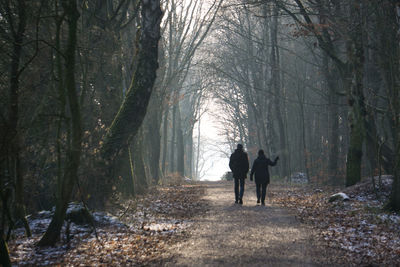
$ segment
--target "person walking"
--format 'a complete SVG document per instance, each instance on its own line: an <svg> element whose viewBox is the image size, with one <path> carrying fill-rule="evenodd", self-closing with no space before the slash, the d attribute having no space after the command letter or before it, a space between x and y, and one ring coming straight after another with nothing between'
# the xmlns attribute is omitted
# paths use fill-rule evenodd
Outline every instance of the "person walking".
<svg viewBox="0 0 400 267"><path fill-rule="evenodd" d="M280 159L277 156L273 162L268 158L267 159L264 153L264 152L261 148L258 152L258 157L254 160L251 171L250 176L250 181L254 180L253 179L253 176L255 176L256 189L257 199L257 204L259 204L260 202L260 197L261 199L261 204L265 207L265 201L267 185L269 184L270 180L268 166L274 166L276 165L278 160Z"/></svg>
<svg viewBox="0 0 400 267"><path fill-rule="evenodd" d="M238 144L236 150L231 154L229 164L230 169L232 170L234 181L235 203L243 204L243 199L245 180L247 178L247 174L249 170L249 165L248 156L246 152L244 152L242 144ZM239 191L239 187L240 185L240 189Z"/></svg>

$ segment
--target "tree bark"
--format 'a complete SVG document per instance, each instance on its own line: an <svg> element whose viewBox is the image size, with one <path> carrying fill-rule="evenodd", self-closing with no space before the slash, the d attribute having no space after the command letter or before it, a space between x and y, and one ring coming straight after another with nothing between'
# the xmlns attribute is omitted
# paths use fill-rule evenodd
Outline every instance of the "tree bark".
<svg viewBox="0 0 400 267"><path fill-rule="evenodd" d="M179 175L183 177L185 174L185 152L184 150L185 146L183 133L182 126L181 113L180 108L178 102L177 104L177 119L176 124L177 129L176 130L177 150L177 171Z"/></svg>
<svg viewBox="0 0 400 267"><path fill-rule="evenodd" d="M400 54L400 50L398 30L400 26L398 22L398 13L400 10L397 1L388 0L384 2L384 5L380 5L378 10L380 11L379 29L386 29L381 31L379 48L380 48L381 64L383 70L389 101L389 111L392 125L393 141L394 142L393 171L394 176L393 180L392 189L388 205L391 210L400 211L400 98L399 89L400 91L399 79L400 63L399 65Z"/></svg>
<svg viewBox="0 0 400 267"><path fill-rule="evenodd" d="M394 178L393 182L391 196L390 194L389 206L392 210L396 211L400 211L400 128L399 123L400 125L400 120L398 117L397 119L397 135L395 139L396 152L395 153L396 155L395 159ZM400 112L399 103L397 103L397 115ZM399 102L399 100L396 101Z"/></svg>
<svg viewBox="0 0 400 267"><path fill-rule="evenodd" d="M354 30L351 34L351 43L348 48L348 54L352 69L352 77L351 86L349 94L349 98L350 112L349 116L350 128L350 142L347 156L346 175L346 186L350 186L355 184L361 180L361 164L363 152L362 150L365 137L365 119L366 113L364 101L363 85L364 61L363 34L362 23L363 19L362 12L362 8L360 3L351 3L351 11L352 25Z"/></svg>
<svg viewBox="0 0 400 267"><path fill-rule="evenodd" d="M152 180L157 184L159 180L160 168L161 137L160 133L161 121L160 115L161 111L161 104L157 100L157 106L152 106L153 109L149 117L148 128L148 141L150 157L150 171Z"/></svg>
<svg viewBox="0 0 400 267"><path fill-rule="evenodd" d="M18 127L19 121L19 111L20 83L19 79L21 74L20 67L24 34L27 22L26 5L25 0L19 0L17 3L18 25L15 31L14 26L9 20L10 27L12 28L13 46L13 51L11 57L10 84L10 89L9 94L10 96L8 112L9 115L8 120L8 151L10 159L10 167L9 172L13 177L15 181L15 212L17 219L22 219L27 236L30 237L31 233L28 223L25 216L24 193L24 179L20 163L20 135ZM12 17L13 13L8 15Z"/></svg>
<svg viewBox="0 0 400 267"><path fill-rule="evenodd" d="M185 141L187 150L186 157L186 161L185 159L186 165L186 169L187 171L186 173L192 180L194 176L193 171L193 160L194 152L193 131L193 127L191 127L188 132L185 136Z"/></svg>
<svg viewBox="0 0 400 267"><path fill-rule="evenodd" d="M142 131L138 131L140 132L135 136L133 147L134 145L134 169L136 185L136 192L139 193L144 193L147 187L147 180L145 167L143 157L143 136Z"/></svg>
<svg viewBox="0 0 400 267"><path fill-rule="evenodd" d="M129 184L130 186L129 190L127 190L133 198L134 197L135 197L137 193L135 192L137 191L136 186L136 181L134 163L133 158L131 150L132 145L130 144L129 144L128 148L128 152L130 171L130 175L131 175Z"/></svg>
<svg viewBox="0 0 400 267"><path fill-rule="evenodd" d="M129 138L137 133L144 119L156 77L156 72L158 68L158 42L160 38L160 25L162 14L160 6L160 1L154 0L143 0L141 13L142 17L142 35L140 40L138 60L136 70L129 89L123 102L107 133L102 149L103 158L107 161L113 160L122 148L126 147Z"/></svg>
<svg viewBox="0 0 400 267"><path fill-rule="evenodd" d="M12 267L11 262L10 260L8 247L6 241L4 240L3 231L1 231L0 236L0 266L7 267Z"/></svg>
<svg viewBox="0 0 400 267"><path fill-rule="evenodd" d="M310 176L309 166L308 159L308 154L306 141L305 118L304 102L305 100L305 92L300 88L298 88L298 96L300 108L301 125L302 131L302 149L301 149L303 152L302 156L304 161L304 165L306 172L308 182L309 182Z"/></svg>
<svg viewBox="0 0 400 267"><path fill-rule="evenodd" d="M167 107L164 111L163 118L163 132L162 136L163 140L162 145L163 143L162 158L162 167L161 165L162 171L162 175L165 176L167 171L167 163L168 145L168 118L169 110Z"/></svg>
<svg viewBox="0 0 400 267"><path fill-rule="evenodd" d="M331 68L328 56L325 53L323 56L323 70L327 86L329 102L328 106L329 138L328 140L329 144L328 160L329 158L328 167L328 171L329 179L331 183L336 184L338 180L337 174L338 168L339 146L339 120L338 105L337 84L334 73Z"/></svg>
<svg viewBox="0 0 400 267"><path fill-rule="evenodd" d="M176 171L175 164L175 159L176 139L176 134L177 130L176 128L177 118L176 120L177 112L177 107L178 103L174 103L174 105L172 109L172 120L171 125L172 123L172 127L171 131L172 131L171 137L170 152L169 150L170 155L168 163L169 163L169 169L171 173L174 173ZM174 102L176 102L177 97L177 93L174 93Z"/></svg>
<svg viewBox="0 0 400 267"><path fill-rule="evenodd" d="M196 153L195 158L195 162L194 166L195 170L194 171L196 180L200 180L200 155L201 137L201 119L200 117L198 121L197 132Z"/></svg>
<svg viewBox="0 0 400 267"><path fill-rule="evenodd" d="M273 13L274 15L271 27L271 40L272 44L271 49L271 70L272 84L275 95L275 109L277 118L277 122L279 134L280 147L279 147L281 155L282 161L281 159L280 173L283 177L288 176L288 153L286 145L285 128L283 118L281 111L280 102L280 86L280 80L279 52L277 36L278 28L278 7L274 5L274 9Z"/></svg>

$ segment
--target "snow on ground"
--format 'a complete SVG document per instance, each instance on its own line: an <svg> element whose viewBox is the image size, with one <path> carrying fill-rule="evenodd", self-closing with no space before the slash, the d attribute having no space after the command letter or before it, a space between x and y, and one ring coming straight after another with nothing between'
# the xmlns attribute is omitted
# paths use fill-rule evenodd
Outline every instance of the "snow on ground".
<svg viewBox="0 0 400 267"><path fill-rule="evenodd" d="M360 183L344 189L329 187L317 190L311 186L295 186L277 190L271 189L273 201L295 209L300 220L311 225L320 232L321 239L331 248L340 249L343 253L337 262L347 265L400 266L400 215L386 211L384 208L390 194L392 180L390 176L383 176L379 182L379 177L375 177L376 190L372 184L372 178L367 179ZM332 193L343 192L350 197L349 201L338 200L329 204L329 199Z"/></svg>
<svg viewBox="0 0 400 267"><path fill-rule="evenodd" d="M185 230L191 225L190 219L192 215L205 209L205 203L198 200L205 188L195 185L178 186L159 188L135 201L129 200L113 207L114 214L103 212L96 212L92 213L96 226L95 230L91 225L79 225L74 223L64 224L60 241L53 247L40 248L36 246L51 220L52 211L42 211L27 217L33 234L31 238L24 237L24 228L19 228L13 231L14 238L9 242L9 246L12 263L19 266L43 266L52 265L75 266L102 266L139 265L157 260L162 254L166 246L174 242L185 234ZM70 209L79 209L74 206Z"/></svg>

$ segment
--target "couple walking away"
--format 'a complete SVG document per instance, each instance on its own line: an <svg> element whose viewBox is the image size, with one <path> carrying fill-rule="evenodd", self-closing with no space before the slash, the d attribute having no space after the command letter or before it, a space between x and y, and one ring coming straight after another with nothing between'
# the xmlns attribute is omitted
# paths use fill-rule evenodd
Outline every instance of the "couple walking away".
<svg viewBox="0 0 400 267"><path fill-rule="evenodd" d="M234 183L235 199L235 203L243 204L243 199L245 180L247 178L247 174L249 170L249 163L248 156L246 152L244 152L242 144L238 144L236 150L232 154L230 158L229 166L233 173ZM268 185L270 181L268 166L275 166L279 158L277 156L273 162L265 156L264 152L261 148L258 152L258 157L254 160L251 171L250 176L250 180L253 181L253 176L255 176L256 189L257 199L257 204L259 204L261 199L261 204L265 205L266 190Z"/></svg>

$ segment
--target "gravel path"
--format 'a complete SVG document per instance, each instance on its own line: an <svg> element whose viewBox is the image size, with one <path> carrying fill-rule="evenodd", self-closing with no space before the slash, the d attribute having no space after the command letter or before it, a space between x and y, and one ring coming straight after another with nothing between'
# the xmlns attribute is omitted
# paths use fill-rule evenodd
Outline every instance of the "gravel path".
<svg viewBox="0 0 400 267"><path fill-rule="evenodd" d="M162 266L319 266L330 265L323 260L326 253L317 243L312 229L298 222L293 214L288 210L267 202L267 206L256 206L255 186L247 180L243 206L234 203L233 182L207 182L207 189L204 198L209 202L210 208L206 213L194 218L195 223L189 239L176 244L168 249L169 259L163 262Z"/></svg>

